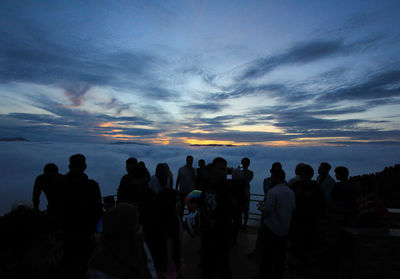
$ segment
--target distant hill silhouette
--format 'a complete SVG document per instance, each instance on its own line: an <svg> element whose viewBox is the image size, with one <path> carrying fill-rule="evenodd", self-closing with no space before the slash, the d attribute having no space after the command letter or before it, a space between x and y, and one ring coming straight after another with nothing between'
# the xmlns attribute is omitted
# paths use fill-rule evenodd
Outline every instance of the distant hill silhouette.
<svg viewBox="0 0 400 279"><path fill-rule="evenodd" d="M129 144L136 145L149 146L150 144L138 142L130 142L121 141L117 142L110 143L110 144L119 145L125 145Z"/></svg>
<svg viewBox="0 0 400 279"><path fill-rule="evenodd" d="M227 144L190 144L190 146L206 147L238 147L237 145Z"/></svg>
<svg viewBox="0 0 400 279"><path fill-rule="evenodd" d="M8 142L15 141L23 141L27 142L30 141L26 139L21 137L16 137L18 138L1 138L0 141L4 141Z"/></svg>
<svg viewBox="0 0 400 279"><path fill-rule="evenodd" d="M369 174L363 175L369 177L374 183L377 187L378 191L380 197L387 207L392 208L400 208L400 164L396 164L395 166L385 167L383 171ZM350 178L354 181L357 181L361 176L355 176Z"/></svg>

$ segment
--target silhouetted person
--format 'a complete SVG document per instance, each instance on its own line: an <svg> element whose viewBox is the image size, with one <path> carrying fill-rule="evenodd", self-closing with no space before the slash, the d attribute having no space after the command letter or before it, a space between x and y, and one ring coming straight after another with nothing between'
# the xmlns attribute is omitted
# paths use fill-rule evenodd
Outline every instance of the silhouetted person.
<svg viewBox="0 0 400 279"><path fill-rule="evenodd" d="M259 252L261 248L261 244L262 238L264 234L262 232L262 227L264 219L264 215L263 217L262 215L261 226L258 232L257 237L255 248L252 252L249 253L249 256L256 256ZM265 178L263 182L264 201L258 205L261 207L265 203L267 196L268 191L272 188L272 179L270 175L269 177ZM280 162L274 162L271 167L269 171L272 176L273 171L277 171L282 170L282 166Z"/></svg>
<svg viewBox="0 0 400 279"><path fill-rule="evenodd" d="M264 202L266 198L268 192L271 187L271 177L267 177L269 178L265 178L263 182ZM271 175L274 170L282 170L282 166L280 162L274 162L272 165L270 170L269 171Z"/></svg>
<svg viewBox="0 0 400 279"><path fill-rule="evenodd" d="M165 166L167 170L169 181L169 186L170 184L172 189L173 186L173 176L172 172L171 172L168 164L166 163L164 163Z"/></svg>
<svg viewBox="0 0 400 279"><path fill-rule="evenodd" d="M181 198L181 204L184 204L184 200L189 193L194 190L196 185L196 181L195 170L192 165L193 163L193 156L190 155L186 157L186 165L182 167L179 169L177 178L176 183L176 189L179 193ZM183 206L182 209L181 215L183 216L183 212L184 208Z"/></svg>
<svg viewBox="0 0 400 279"><path fill-rule="evenodd" d="M343 166L335 167L335 175L338 182L335 183L332 191L331 196L333 208L336 212L343 213L354 213L356 209L356 205L357 193L356 185L348 179L349 175L349 172L347 168Z"/></svg>
<svg viewBox="0 0 400 279"><path fill-rule="evenodd" d="M104 213L103 222L103 230L99 244L90 260L88 274L87 278L91 279L108 278L134 278L147 279L152 278L149 267L149 261L139 223L139 214L138 209L134 206L126 203L122 203L108 210Z"/></svg>
<svg viewBox="0 0 400 279"><path fill-rule="evenodd" d="M8 279L31 278L39 279L44 278L58 278L56 271L60 263L62 256L62 245L56 241L55 233L57 228L57 224L51 217L36 210L22 206L20 206L0 218L0 278Z"/></svg>
<svg viewBox="0 0 400 279"><path fill-rule="evenodd" d="M243 224L244 228L246 228L248 220L249 207L250 203L250 183L253 178L254 175L252 171L247 168L250 166L250 159L246 157L241 160L241 162L243 169L242 168L244 183L245 188L244 186L245 196L246 194L245 200L243 216Z"/></svg>
<svg viewBox="0 0 400 279"><path fill-rule="evenodd" d="M318 169L318 173L317 182L318 184L321 188L324 194L325 199L328 204L332 203L331 202L331 195L335 181L329 174L330 168L331 170L331 165L328 163L324 162L322 163L321 163Z"/></svg>
<svg viewBox="0 0 400 279"><path fill-rule="evenodd" d="M206 173L205 175L206 169L206 164L204 159L200 159L198 162L199 169L198 167L196 170L196 189L201 190L202 190L204 184Z"/></svg>
<svg viewBox="0 0 400 279"><path fill-rule="evenodd" d="M170 178L168 168L167 168L165 163L158 163L156 167L155 175L152 176L150 182L149 186L154 192L158 193L161 189L168 188L172 188L172 186L170 183Z"/></svg>
<svg viewBox="0 0 400 279"><path fill-rule="evenodd" d="M232 215L232 204L231 187L230 183L227 179L227 163L225 159L218 157L213 160L209 181L202 192L202 203L203 233L201 241L201 252L202 264L204 268L203 278L214 278L219 276L221 278L231 278L230 259L230 250Z"/></svg>
<svg viewBox="0 0 400 279"><path fill-rule="evenodd" d="M290 189L285 181L285 172L281 169L271 169L271 184L264 204L261 209L263 214L263 223L261 231L262 235L261 242L261 247L260 278L272 278L277 279L284 278L284 269L287 243L288 241L288 236L293 212L295 209L296 205L294 192Z"/></svg>
<svg viewBox="0 0 400 279"><path fill-rule="evenodd" d="M177 192L169 188L164 188L158 193L155 204L154 216L151 218L151 222L145 231L145 238L154 260L154 264L157 272L158 278L180 278L183 274L182 243L182 226L177 206L179 202L179 197Z"/></svg>
<svg viewBox="0 0 400 279"><path fill-rule="evenodd" d="M32 201L34 205L34 209L39 210L40 196L41 192L44 192L48 202L47 207L47 213L56 218L60 217L62 205L61 204L61 197L63 189L63 175L58 173L58 167L52 163L48 163L44 168L44 173L36 178L33 190Z"/></svg>
<svg viewBox="0 0 400 279"><path fill-rule="evenodd" d="M288 182L289 187L292 187L294 183L300 180L300 172L302 168L305 164L304 163L300 163L296 165L295 170L295 177L291 178Z"/></svg>
<svg viewBox="0 0 400 279"><path fill-rule="evenodd" d="M98 183L87 176L84 172L86 168L86 160L84 156L80 154L75 154L70 157L69 171L65 176L65 189L63 197L64 201L63 205L64 219L64 231L65 235L64 244L64 255L65 273L66 277L84 278L86 273L86 266L94 245L93 238L97 224L102 214L102 199Z"/></svg>
<svg viewBox="0 0 400 279"><path fill-rule="evenodd" d="M105 196L103 199L103 206L104 210L105 210L115 207L116 203L113 195L109 195L111 196Z"/></svg>
<svg viewBox="0 0 400 279"><path fill-rule="evenodd" d="M127 174L126 174L121 178L119 186L117 192L117 203L124 202L129 202L130 197L129 192L136 178L136 174L138 166L137 159L132 157L126 160L126 168Z"/></svg>
<svg viewBox="0 0 400 279"><path fill-rule="evenodd" d="M139 194L145 190L142 189L148 187L147 173L147 169L142 164L138 164L136 158L129 158L126 162L126 169L128 173L122 177L118 190L117 195L117 203L121 203L124 202L132 204L136 204L141 198Z"/></svg>
<svg viewBox="0 0 400 279"><path fill-rule="evenodd" d="M242 226L242 217L245 210L246 205L248 196L246 190L246 181L241 166L237 168L232 170L231 188L232 202L232 216L233 220L232 225L232 245L236 244L237 239L240 229Z"/></svg>
<svg viewBox="0 0 400 279"><path fill-rule="evenodd" d="M301 165L298 170L299 180L295 182L291 188L294 191L296 199L296 210L293 216L291 232L291 239L292 247L297 255L302 257L306 260L313 247L316 233L317 224L324 213L325 205L324 197L321 189L312 178L314 174L312 167L308 165Z"/></svg>
<svg viewBox="0 0 400 279"><path fill-rule="evenodd" d="M148 182L150 182L151 176L144 162L142 161L141 160L138 164L138 168L142 170L145 174L145 177Z"/></svg>

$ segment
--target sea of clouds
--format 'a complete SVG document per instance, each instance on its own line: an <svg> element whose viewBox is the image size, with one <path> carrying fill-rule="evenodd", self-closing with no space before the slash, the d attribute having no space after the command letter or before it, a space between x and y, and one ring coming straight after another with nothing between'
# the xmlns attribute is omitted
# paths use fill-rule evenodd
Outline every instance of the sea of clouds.
<svg viewBox="0 0 400 279"><path fill-rule="evenodd" d="M186 156L190 154L194 156L194 166L197 167L198 159L205 159L208 164L217 156L223 156L228 162L228 166L238 167L242 157L249 157L251 161L250 169L254 171L254 178L251 184L251 193L262 193L262 180L268 176L271 164L276 161L281 162L288 178L294 177L294 166L300 162L310 164L316 171L320 162L325 161L329 162L333 167L343 165L348 167L351 175L355 175L380 171L385 167L400 163L400 145L358 145L339 147L202 147L168 146L146 146L130 144L119 145L113 144L65 143L25 142L0 142L0 215L8 212L15 201L22 200L31 200L33 185L36 177L43 172L44 165L51 162L56 164L59 168L60 173L68 173L68 160L71 155L78 153L85 154L87 161L87 168L86 172L90 178L95 179L99 184L103 196L116 194L120 179L125 173L125 160L131 156L145 162L151 174L154 174L157 163L163 162L168 163L175 179L179 168L184 165ZM46 201L42 193L41 202L41 209L46 208Z"/></svg>

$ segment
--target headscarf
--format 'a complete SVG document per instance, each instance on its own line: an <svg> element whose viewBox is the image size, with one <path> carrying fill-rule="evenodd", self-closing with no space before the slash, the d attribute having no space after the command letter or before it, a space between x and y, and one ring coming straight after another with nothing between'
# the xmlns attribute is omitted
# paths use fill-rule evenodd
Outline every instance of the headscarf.
<svg viewBox="0 0 400 279"><path fill-rule="evenodd" d="M137 207L126 203L122 203L106 211L103 217L103 230L99 245L89 263L89 267L93 269L97 269L108 275L123 278L150 278L150 274L146 266L147 262L145 252L143 246L144 245L143 238L138 235L139 224L138 220L139 216Z"/></svg>

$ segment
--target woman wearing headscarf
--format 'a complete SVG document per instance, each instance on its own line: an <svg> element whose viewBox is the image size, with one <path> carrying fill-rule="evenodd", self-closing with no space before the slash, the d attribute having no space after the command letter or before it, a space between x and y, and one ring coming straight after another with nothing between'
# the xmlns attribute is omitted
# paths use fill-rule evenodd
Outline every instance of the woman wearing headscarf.
<svg viewBox="0 0 400 279"><path fill-rule="evenodd" d="M157 272L157 278L170 279L182 278L183 272L183 262L181 250L182 242L182 227L179 215L178 214L177 204L179 201L178 193L174 190L167 188L159 191L156 201L156 206L153 218L151 218L152 222L145 230L145 236L154 260L154 265Z"/></svg>
<svg viewBox="0 0 400 279"><path fill-rule="evenodd" d="M137 207L126 203L121 203L105 212L103 218L103 230L99 244L92 257L89 263L88 279L126 279L130 278L141 279L155 278L154 267L152 263L152 259L145 244L139 223L139 216Z"/></svg>

